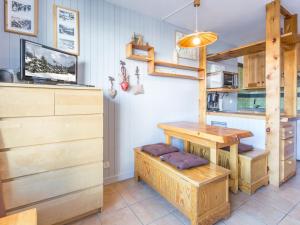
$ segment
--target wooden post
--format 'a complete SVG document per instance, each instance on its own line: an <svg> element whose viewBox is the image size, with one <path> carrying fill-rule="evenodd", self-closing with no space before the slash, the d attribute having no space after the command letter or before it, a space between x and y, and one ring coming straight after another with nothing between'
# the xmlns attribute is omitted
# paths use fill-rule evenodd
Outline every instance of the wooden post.
<svg viewBox="0 0 300 225"><path fill-rule="evenodd" d="M190 152L190 142L186 140L184 140L184 151L186 152Z"/></svg>
<svg viewBox="0 0 300 225"><path fill-rule="evenodd" d="M288 47L284 52L284 113L287 115L292 116L296 116L297 114L297 72L298 50L298 46L299 45L295 44L293 45ZM288 33L292 32L293 34L297 35L298 31L297 15L293 15L289 17L284 19L284 33Z"/></svg>
<svg viewBox="0 0 300 225"><path fill-rule="evenodd" d="M172 143L172 137L170 135L166 134L165 133L166 144L171 145Z"/></svg>
<svg viewBox="0 0 300 225"><path fill-rule="evenodd" d="M275 186L279 187L280 181L280 170L279 151L280 141L279 137L280 129L280 97L281 63L280 19L280 0L275 0L272 2L267 4L266 9L266 78L266 148L270 153L269 157L270 179L270 183Z"/></svg>
<svg viewBox="0 0 300 225"><path fill-rule="evenodd" d="M207 54L206 47L201 47L199 53L199 66L201 70L199 72L199 79L200 77L199 86L199 123L202 125L206 125L206 121L207 101L206 79L207 67Z"/></svg>
<svg viewBox="0 0 300 225"><path fill-rule="evenodd" d="M238 178L239 180L238 173L238 144L234 144L230 146L230 158L229 160L231 172L230 176L232 180L233 184L231 186L231 190L233 193L237 193L238 191Z"/></svg>

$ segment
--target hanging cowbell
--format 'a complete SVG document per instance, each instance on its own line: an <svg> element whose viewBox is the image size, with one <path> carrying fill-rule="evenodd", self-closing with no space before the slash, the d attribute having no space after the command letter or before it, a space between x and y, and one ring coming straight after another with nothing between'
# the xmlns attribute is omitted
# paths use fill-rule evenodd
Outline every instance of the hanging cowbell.
<svg viewBox="0 0 300 225"><path fill-rule="evenodd" d="M125 65L127 64L123 61L120 61L121 69L120 80L120 84L123 91L128 91L130 85L129 84L129 75L127 75L127 71Z"/></svg>
<svg viewBox="0 0 300 225"><path fill-rule="evenodd" d="M111 86L109 90L109 93L110 97L114 99L115 98L117 94L117 90L115 89L114 88L114 83L115 79L112 77L110 76L108 77L111 84Z"/></svg>

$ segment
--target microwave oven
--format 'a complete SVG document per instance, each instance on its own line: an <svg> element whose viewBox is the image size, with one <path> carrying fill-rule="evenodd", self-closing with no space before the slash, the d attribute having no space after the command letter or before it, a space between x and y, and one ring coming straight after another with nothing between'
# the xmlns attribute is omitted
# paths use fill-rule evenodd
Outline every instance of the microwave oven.
<svg viewBox="0 0 300 225"><path fill-rule="evenodd" d="M208 73L207 76L207 88L238 88L238 75L239 74L230 72L224 71L219 71L217 72Z"/></svg>

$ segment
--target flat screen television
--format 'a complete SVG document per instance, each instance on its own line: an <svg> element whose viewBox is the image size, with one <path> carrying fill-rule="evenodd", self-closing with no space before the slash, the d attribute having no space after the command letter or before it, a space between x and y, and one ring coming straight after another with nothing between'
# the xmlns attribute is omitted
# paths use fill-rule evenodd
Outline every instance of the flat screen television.
<svg viewBox="0 0 300 225"><path fill-rule="evenodd" d="M58 83L70 83L77 84L77 56L70 54L64 52L57 49L53 48L33 42L21 38L21 79L26 80L35 80L42 81L46 80Z"/></svg>

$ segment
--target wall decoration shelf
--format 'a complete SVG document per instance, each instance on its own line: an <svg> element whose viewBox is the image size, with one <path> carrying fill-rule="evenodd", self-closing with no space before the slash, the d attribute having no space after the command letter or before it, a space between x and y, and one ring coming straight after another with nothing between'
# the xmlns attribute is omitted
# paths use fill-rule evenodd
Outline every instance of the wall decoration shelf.
<svg viewBox="0 0 300 225"><path fill-rule="evenodd" d="M196 67L168 62L159 60L155 60L155 56L154 47L147 45L136 45L132 43L128 43L130 44L127 44L126 53L126 58L128 59L140 61L148 62L148 74L153 76L168 77L187 79L194 80L200 80L200 74L203 70L202 68ZM158 71L156 70L156 66L186 70L193 71L198 73L198 76L193 76L175 73L171 73ZM134 50L138 50L147 51L148 55L140 55L134 54Z"/></svg>
<svg viewBox="0 0 300 225"><path fill-rule="evenodd" d="M153 49L153 47L148 45L136 45L132 43L128 43L126 49L126 58L129 59L140 61L148 62L152 60L154 59L150 57L149 56L149 50ZM134 54L134 50L138 50L147 51L148 53L148 55L142 55Z"/></svg>

